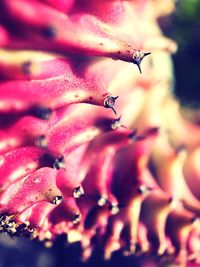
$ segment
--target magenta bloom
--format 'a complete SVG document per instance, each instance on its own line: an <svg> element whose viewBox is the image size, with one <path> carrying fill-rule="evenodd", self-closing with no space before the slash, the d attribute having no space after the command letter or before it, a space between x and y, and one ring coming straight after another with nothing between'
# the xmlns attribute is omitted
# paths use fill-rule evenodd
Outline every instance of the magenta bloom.
<svg viewBox="0 0 200 267"><path fill-rule="evenodd" d="M120 250L125 255L149 253L183 265L190 261L200 263L200 221L198 217L200 213L200 170L198 162L200 154L200 128L194 121L187 119L186 113L172 94L173 74L170 54L176 52L176 44L171 40L163 36L156 21L158 17L172 12L174 8L173 1L143 0L86 0L58 0L2 0L0 4L0 187L0 231L13 235L28 236L45 242L46 246L50 246L56 237L64 233L69 243L80 242L82 249L82 260L88 260L98 245L102 248L104 258L109 259L115 251Z"/></svg>

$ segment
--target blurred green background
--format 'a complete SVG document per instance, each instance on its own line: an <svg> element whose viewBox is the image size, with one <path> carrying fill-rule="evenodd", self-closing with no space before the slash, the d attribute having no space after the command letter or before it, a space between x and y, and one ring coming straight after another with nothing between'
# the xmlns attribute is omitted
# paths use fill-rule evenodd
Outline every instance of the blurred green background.
<svg viewBox="0 0 200 267"><path fill-rule="evenodd" d="M160 23L163 30L164 34L170 37L176 41L178 45L178 51L173 57L174 62L175 80L176 81L175 88L175 93L184 105L189 105L195 107L200 107L200 0L177 0L176 3L177 9L173 14L168 17L164 17L160 19Z"/></svg>

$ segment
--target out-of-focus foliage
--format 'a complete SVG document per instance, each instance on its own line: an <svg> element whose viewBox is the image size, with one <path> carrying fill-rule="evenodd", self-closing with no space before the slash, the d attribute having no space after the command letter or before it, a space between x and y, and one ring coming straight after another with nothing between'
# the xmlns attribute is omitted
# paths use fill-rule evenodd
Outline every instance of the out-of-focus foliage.
<svg viewBox="0 0 200 267"><path fill-rule="evenodd" d="M180 0L178 1L177 2L177 8L175 14L174 13L175 24L172 25L174 26L173 33L174 37L178 43L180 47L179 48L181 49L185 47L187 47L188 43L190 43L193 41L192 37L193 39L194 30L198 27L199 31L200 29L200 1L198 0Z"/></svg>
<svg viewBox="0 0 200 267"><path fill-rule="evenodd" d="M177 8L175 13L169 18L164 18L160 21L162 21L163 29L167 35L168 35L177 42L178 46L178 52L174 55L175 71L175 81L176 79L175 91L176 95L180 98L183 104L189 105L195 107L200 107L200 41L200 0L178 0L176 4Z"/></svg>
<svg viewBox="0 0 200 267"><path fill-rule="evenodd" d="M198 0L181 0L177 1L177 16L183 21L191 21L198 20L200 17L200 12L199 14L200 8L200 1Z"/></svg>

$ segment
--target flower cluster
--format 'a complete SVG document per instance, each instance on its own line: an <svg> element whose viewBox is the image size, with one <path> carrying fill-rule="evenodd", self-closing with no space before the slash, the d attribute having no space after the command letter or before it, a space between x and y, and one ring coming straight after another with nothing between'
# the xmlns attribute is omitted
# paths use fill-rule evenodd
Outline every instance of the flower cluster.
<svg viewBox="0 0 200 267"><path fill-rule="evenodd" d="M170 55L176 51L176 44L171 40L163 36L157 22L158 17L172 12L174 8L174 1L150 0L67 0L2 0L0 4L0 231L13 235L26 236L44 241L47 246L59 235L65 233L69 243L80 242L82 249L82 259L87 261L97 246L101 246L105 259L109 259L115 251L120 250L126 255L149 252L183 264L190 260L200 262L200 221L197 217L200 213L200 192L199 188L200 172L198 161L200 153L200 129L195 120L195 114L182 110L172 93L173 81L173 72Z"/></svg>

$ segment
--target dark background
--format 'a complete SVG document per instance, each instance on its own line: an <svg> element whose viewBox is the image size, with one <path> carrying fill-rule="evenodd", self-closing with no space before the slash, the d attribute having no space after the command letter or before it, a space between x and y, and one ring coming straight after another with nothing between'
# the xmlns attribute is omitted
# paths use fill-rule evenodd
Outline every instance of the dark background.
<svg viewBox="0 0 200 267"><path fill-rule="evenodd" d="M159 21L165 35L170 37L177 42L178 46L178 51L173 57L174 64L175 88L175 92L176 96L180 99L183 105L187 105L198 108L200 105L200 0L178 0L177 3L177 8L175 12L170 16L161 18Z"/></svg>
<svg viewBox="0 0 200 267"><path fill-rule="evenodd" d="M161 18L159 21L165 35L170 37L178 43L179 49L177 53L173 56L175 79L175 95L179 98L183 105L188 105L196 108L200 106L200 0L179 0L177 3L177 11L171 16ZM89 263L80 263L79 256L79 248L78 244L74 245L69 248L64 242L62 237L58 240L56 242L52 248L48 249L45 248L42 243L31 241L21 238L11 238L4 234L0 236L0 267L73 267L108 267L112 266L116 267L120 266L129 267L127 266L143 267L167 266L166 264L158 263L152 258L151 259L143 257L142 258L126 257L126 258L117 253L112 258L110 262L104 262L98 254L93 256Z"/></svg>

